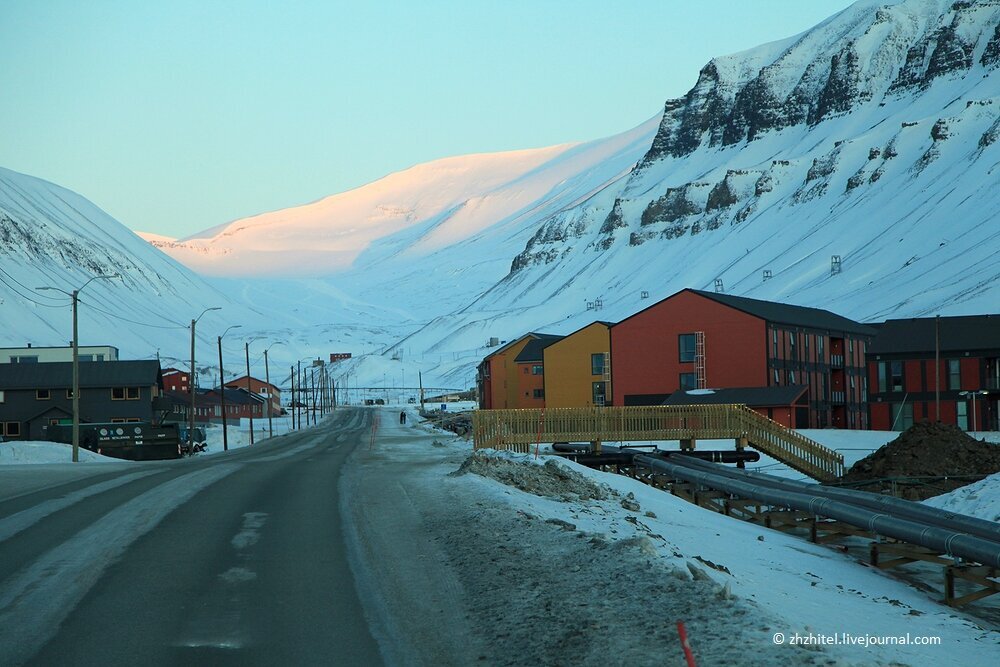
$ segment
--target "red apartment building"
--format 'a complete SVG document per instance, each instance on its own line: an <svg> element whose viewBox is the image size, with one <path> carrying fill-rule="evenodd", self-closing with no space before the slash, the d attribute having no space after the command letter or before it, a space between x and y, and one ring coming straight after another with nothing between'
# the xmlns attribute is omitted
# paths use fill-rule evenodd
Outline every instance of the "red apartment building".
<svg viewBox="0 0 1000 667"><path fill-rule="evenodd" d="M675 391L702 388L806 387L806 396L795 400L795 414L788 420L798 428L867 428L865 380L865 349L876 330L828 311L690 289L685 289L610 327L612 405L660 405Z"/></svg>
<svg viewBox="0 0 1000 667"><path fill-rule="evenodd" d="M269 401L269 407L272 417L281 415L281 391L277 386L256 378L250 376L249 381L250 391L255 394ZM225 383L226 388L236 389L246 391L248 386L247 375ZM226 395L228 400L228 392Z"/></svg>
<svg viewBox="0 0 1000 667"><path fill-rule="evenodd" d="M1000 396L1000 314L989 315L888 320L880 326L867 352L870 422L871 428L877 430L905 430L915 422L925 420L946 422L971 431L998 430L998 400ZM935 357L940 360L935 369Z"/></svg>

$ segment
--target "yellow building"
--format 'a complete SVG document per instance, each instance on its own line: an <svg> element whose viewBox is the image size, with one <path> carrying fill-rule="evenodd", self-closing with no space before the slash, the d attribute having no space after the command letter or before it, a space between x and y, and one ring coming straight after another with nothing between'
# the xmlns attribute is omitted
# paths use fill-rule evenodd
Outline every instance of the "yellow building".
<svg viewBox="0 0 1000 667"><path fill-rule="evenodd" d="M552 344L544 349L544 394L546 407L582 407L610 404L611 395L610 366L610 323L598 321L588 325Z"/></svg>

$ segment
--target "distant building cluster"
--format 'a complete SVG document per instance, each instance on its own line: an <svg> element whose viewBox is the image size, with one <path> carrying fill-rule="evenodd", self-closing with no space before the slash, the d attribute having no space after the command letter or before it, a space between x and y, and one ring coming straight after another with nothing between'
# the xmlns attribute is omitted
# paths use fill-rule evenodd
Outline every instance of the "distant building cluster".
<svg viewBox="0 0 1000 667"><path fill-rule="evenodd" d="M173 368L162 369L158 360L120 360L117 348L109 346L80 346L78 350L80 423L188 423L192 402L190 372ZM73 415L72 347L27 347L21 348L0 348L0 435L6 440L46 440L48 426L71 424ZM282 414L281 391L276 385L245 375L222 385L206 388L194 387L194 420L196 424L222 423L224 404L227 419L265 418Z"/></svg>
<svg viewBox="0 0 1000 667"><path fill-rule="evenodd" d="M820 428L904 430L919 420L943 421L971 431L998 430L998 401L1000 397L1000 315L902 319L863 324L823 309L803 307L687 288L616 323L598 320L566 336L528 332L485 356L477 368L478 398L482 409L502 409L666 405L743 404L789 428Z"/></svg>

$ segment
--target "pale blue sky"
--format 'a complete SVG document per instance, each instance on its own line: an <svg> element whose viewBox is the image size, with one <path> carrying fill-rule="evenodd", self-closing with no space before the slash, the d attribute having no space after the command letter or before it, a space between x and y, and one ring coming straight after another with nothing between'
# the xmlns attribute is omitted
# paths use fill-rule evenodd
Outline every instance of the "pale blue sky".
<svg viewBox="0 0 1000 667"><path fill-rule="evenodd" d="M565 0L351 2L312 0L0 0L0 166L44 178L79 192L133 229L181 237L237 218L304 203L361 185L421 162L452 155L530 148L598 138L629 130L658 112L666 99L683 95L696 79L699 68L711 58L796 34L851 4L850 0Z"/></svg>

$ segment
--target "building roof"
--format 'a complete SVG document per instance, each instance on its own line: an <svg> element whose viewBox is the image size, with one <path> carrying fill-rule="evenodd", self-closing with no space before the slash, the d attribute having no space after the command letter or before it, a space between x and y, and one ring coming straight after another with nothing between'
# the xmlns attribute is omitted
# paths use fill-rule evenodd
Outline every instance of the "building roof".
<svg viewBox="0 0 1000 667"><path fill-rule="evenodd" d="M225 383L227 387L234 388L245 388L248 376L244 375ZM281 391L277 386L264 380L258 378L254 376L249 376L252 384L264 385L272 388L279 392Z"/></svg>
<svg viewBox="0 0 1000 667"><path fill-rule="evenodd" d="M79 384L81 389L92 388L131 386L151 386L159 384L160 374L159 362L150 360L130 360L126 361L88 361L79 364ZM72 362L54 362L49 363L14 364L6 363L0 364L0 389L72 388Z"/></svg>
<svg viewBox="0 0 1000 667"><path fill-rule="evenodd" d="M792 405L801 398L808 388L807 386L792 385L788 386L733 388L706 390L676 391L662 405L704 405L727 404L744 404L750 407L785 406Z"/></svg>
<svg viewBox="0 0 1000 667"><path fill-rule="evenodd" d="M688 291L773 323L791 325L819 329L857 333L867 335L874 335L874 329L865 325L823 309L800 306L691 289Z"/></svg>
<svg viewBox="0 0 1000 667"><path fill-rule="evenodd" d="M687 288L653 304L613 325L618 326L642 313L652 309L684 292L689 292L774 324L782 324L814 329L855 333L872 337L876 332L871 326L863 324L823 309L814 308L728 295Z"/></svg>
<svg viewBox="0 0 1000 667"><path fill-rule="evenodd" d="M541 362L543 359L543 350L550 345L563 339L565 336L545 334L531 334L536 337L530 341L515 358L515 363L520 363Z"/></svg>
<svg viewBox="0 0 1000 667"><path fill-rule="evenodd" d="M887 320L878 330L877 335L867 349L867 354L934 353L936 346L935 321L939 320L940 351L947 353L988 350L1000 350L1000 314L932 318L920 318Z"/></svg>

